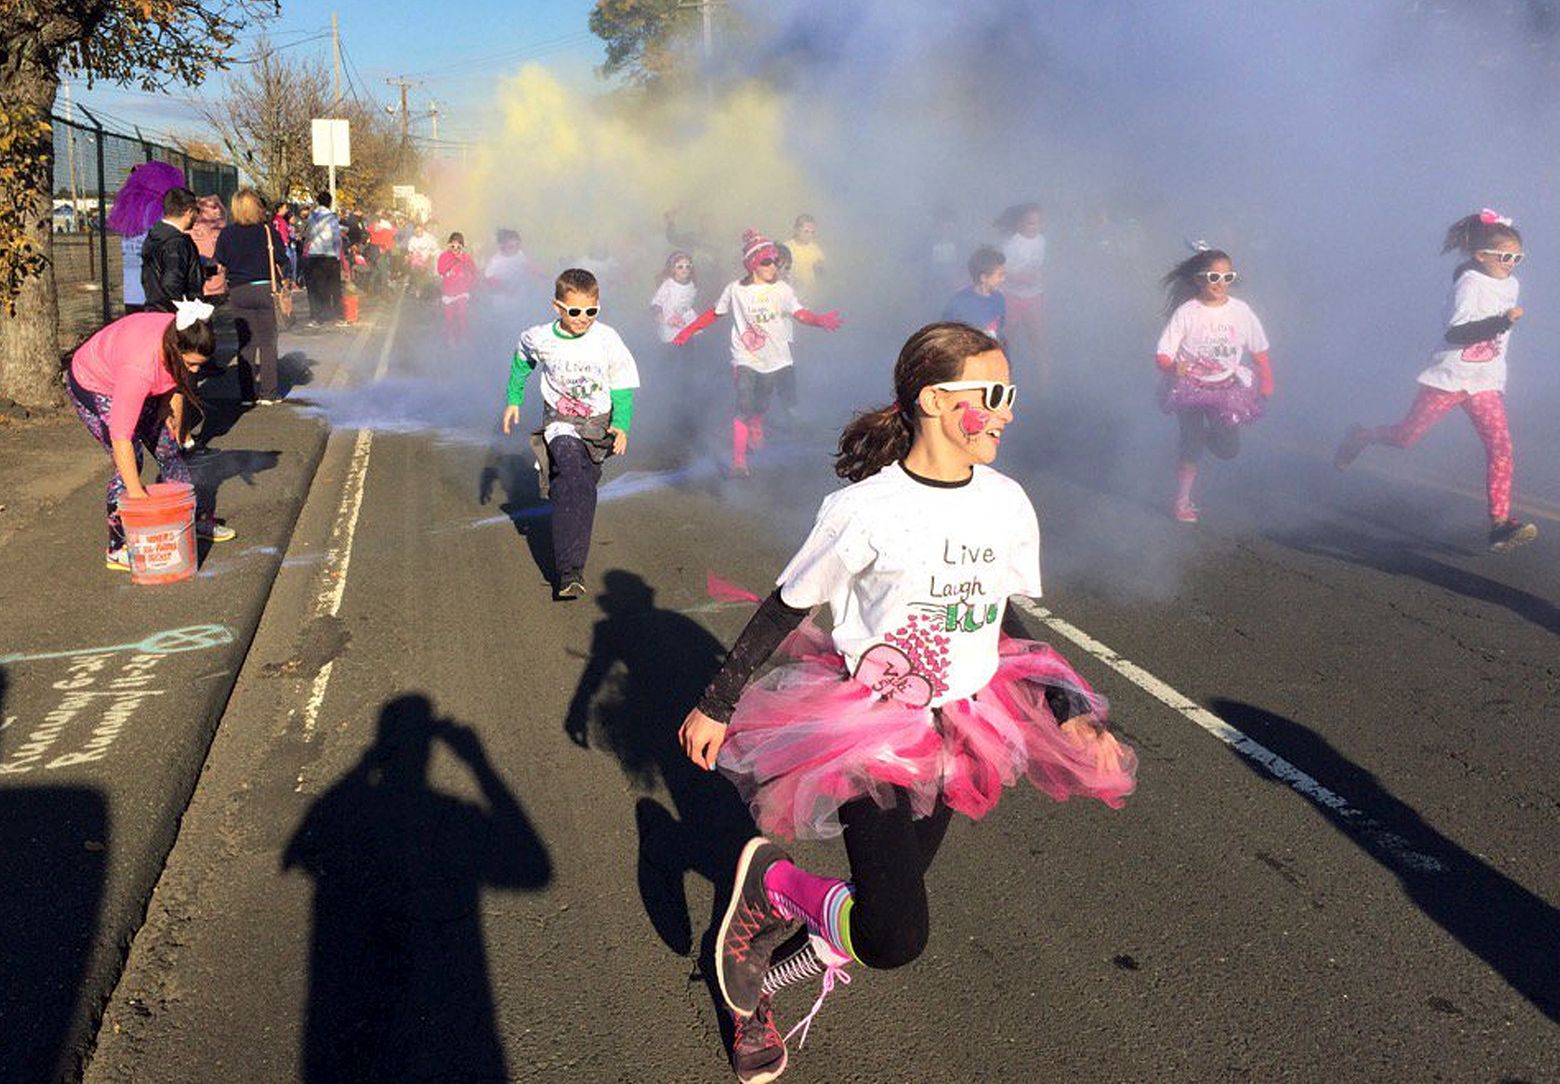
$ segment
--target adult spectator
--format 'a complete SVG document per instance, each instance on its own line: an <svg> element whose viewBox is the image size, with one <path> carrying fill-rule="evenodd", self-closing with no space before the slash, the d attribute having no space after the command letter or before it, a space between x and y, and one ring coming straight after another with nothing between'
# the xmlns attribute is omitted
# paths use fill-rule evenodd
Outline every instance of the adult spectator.
<svg viewBox="0 0 1560 1084"><path fill-rule="evenodd" d="M122 297L126 314L141 311L147 301L141 284L141 251L148 232L163 215L163 198L169 189L185 185L184 175L177 167L160 161L149 161L137 165L122 184L107 217L107 226L121 236L122 270Z"/></svg>
<svg viewBox="0 0 1560 1084"><path fill-rule="evenodd" d="M174 312L174 301L184 299L197 300L202 297L204 281L199 252L189 233L197 215L197 198L188 188L176 187L168 190L163 199L163 218L150 228L141 249L141 285L146 299L145 308L149 311Z"/></svg>
<svg viewBox="0 0 1560 1084"><path fill-rule="evenodd" d="M310 307L310 325L317 326L327 321L339 321L343 319L342 284L345 251L342 226L336 214L331 210L332 198L329 192L321 191L316 198L317 205L308 218L304 232L307 257L305 271Z"/></svg>
<svg viewBox="0 0 1560 1084"><path fill-rule="evenodd" d="M238 341L240 399L266 406L279 402L277 337L278 331L271 286L285 281L285 244L269 221L263 201L251 188L240 188L233 198L233 221L222 229L215 244L215 260L225 273Z"/></svg>

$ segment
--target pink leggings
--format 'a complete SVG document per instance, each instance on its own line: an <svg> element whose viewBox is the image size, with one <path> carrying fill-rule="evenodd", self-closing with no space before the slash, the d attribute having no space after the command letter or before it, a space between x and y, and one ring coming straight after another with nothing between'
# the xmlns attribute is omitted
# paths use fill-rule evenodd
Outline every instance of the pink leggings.
<svg viewBox="0 0 1560 1084"><path fill-rule="evenodd" d="M1513 468L1513 452L1502 392L1489 391L1472 394L1460 391L1453 393L1421 384L1417 396L1406 417L1396 425L1368 430L1364 437L1367 444L1388 444L1403 448L1412 446L1451 409L1460 405L1468 415L1486 451L1488 504L1492 521L1499 522L1509 519Z"/></svg>
<svg viewBox="0 0 1560 1084"><path fill-rule="evenodd" d="M469 336L468 309L468 296L460 296L452 300L443 301L446 344L452 347L464 344Z"/></svg>

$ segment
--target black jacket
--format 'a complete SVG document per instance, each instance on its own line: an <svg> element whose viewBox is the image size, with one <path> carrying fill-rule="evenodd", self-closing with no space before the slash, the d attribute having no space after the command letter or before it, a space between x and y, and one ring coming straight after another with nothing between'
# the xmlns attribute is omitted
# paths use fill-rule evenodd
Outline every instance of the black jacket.
<svg viewBox="0 0 1560 1084"><path fill-rule="evenodd" d="M173 312L173 300L202 298L205 278L196 244L190 236L165 221L160 221L151 228L142 245L141 281L148 310Z"/></svg>

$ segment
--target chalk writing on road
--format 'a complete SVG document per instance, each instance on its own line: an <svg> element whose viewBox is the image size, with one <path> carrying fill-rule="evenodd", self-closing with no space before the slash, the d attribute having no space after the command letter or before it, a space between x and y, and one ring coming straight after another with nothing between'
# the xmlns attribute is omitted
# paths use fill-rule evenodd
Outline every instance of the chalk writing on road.
<svg viewBox="0 0 1560 1084"><path fill-rule="evenodd" d="M232 631L221 625L202 625L162 631L135 643L66 652L7 655L0 662L11 663L66 659L63 676L51 683L63 696L36 726L19 734L19 740L0 761L0 776L25 774L36 769L60 769L102 760L144 704L166 693L155 687L158 666L169 656L233 643ZM6 730L18 720L13 716L6 719Z"/></svg>

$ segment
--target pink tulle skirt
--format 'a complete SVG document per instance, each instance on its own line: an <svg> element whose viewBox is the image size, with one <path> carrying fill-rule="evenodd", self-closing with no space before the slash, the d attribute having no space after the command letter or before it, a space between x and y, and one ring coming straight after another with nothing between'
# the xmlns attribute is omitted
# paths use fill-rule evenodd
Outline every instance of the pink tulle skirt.
<svg viewBox="0 0 1560 1084"><path fill-rule="evenodd" d="M1205 384L1187 376L1171 377L1162 383L1159 398L1161 408L1166 414L1190 410L1206 410L1221 424L1233 426L1247 424L1261 418L1265 412L1264 402L1256 388L1244 384L1235 378L1216 384Z"/></svg>
<svg viewBox="0 0 1560 1084"><path fill-rule="evenodd" d="M1002 638L997 673L979 693L935 708L915 708L880 696L847 675L845 662L826 634L808 620L780 648L781 663L744 692L728 728L717 765L739 788L763 833L785 838L826 838L840 835L839 806L865 795L888 807L895 787L907 790L915 817L929 815L940 798L954 810L978 820L996 805L1002 789L1023 778L1056 800L1086 795L1118 809L1135 787L1136 755L1105 730L1106 704L1054 649L1039 642ZM1088 702L1093 721L1076 733L1059 727L1044 698L1047 685L1061 688Z"/></svg>

